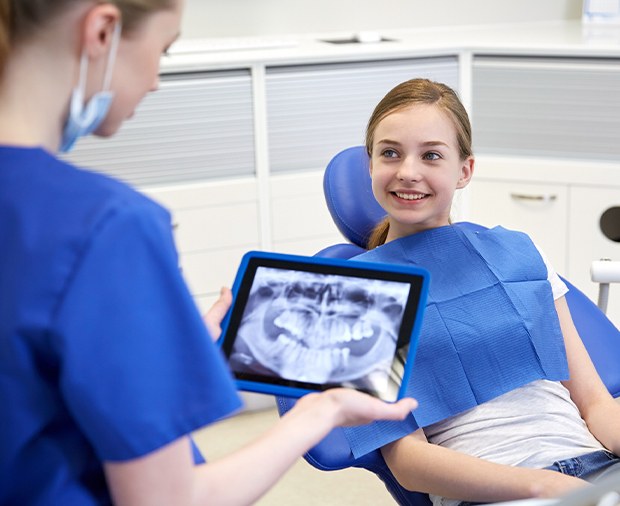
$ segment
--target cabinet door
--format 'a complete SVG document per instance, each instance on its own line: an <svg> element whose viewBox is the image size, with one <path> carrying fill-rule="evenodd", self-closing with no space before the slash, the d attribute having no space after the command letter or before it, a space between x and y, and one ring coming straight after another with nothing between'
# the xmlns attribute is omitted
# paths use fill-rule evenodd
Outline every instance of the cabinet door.
<svg viewBox="0 0 620 506"><path fill-rule="evenodd" d="M311 171L300 174L285 174L272 176L270 182L270 210L273 235L273 250L294 254L312 255L324 248L335 243L346 242L336 227L328 210L323 191L323 177L324 171Z"/></svg>
<svg viewBox="0 0 620 506"><path fill-rule="evenodd" d="M620 208L620 187L587 187L575 186L570 188L570 223L568 248L569 252L569 272L570 280L594 301L598 300L598 285L592 282L590 278L590 266L592 261L604 258L620 261L620 243L608 238L601 229L601 217L609 208ZM608 314L614 323L620 328L620 284L615 284L610 287Z"/></svg>
<svg viewBox="0 0 620 506"><path fill-rule="evenodd" d="M355 62L277 67L268 68L266 72L266 88L270 169L272 173L278 173L312 169L323 169L328 161L338 152L348 147L363 144L366 124L374 107L385 94L398 83L416 77L424 77L442 81L458 90L458 59L453 57Z"/></svg>
<svg viewBox="0 0 620 506"><path fill-rule="evenodd" d="M542 250L558 273L565 275L567 268L567 236L568 218L567 214L568 192L567 186L546 184L533 184L501 181L473 180L469 187L469 220L489 227L500 225L509 229L519 230L529 234L538 247Z"/></svg>
<svg viewBox="0 0 620 506"><path fill-rule="evenodd" d="M242 256L246 251L260 247L257 183L252 177L238 180L180 185L148 189L147 193L171 210L175 233L175 238L179 252L181 268L188 284L201 309L206 310L216 298L222 285L231 287Z"/></svg>
<svg viewBox="0 0 620 506"><path fill-rule="evenodd" d="M617 161L620 156L620 93L620 58L564 58L542 57L475 56L472 74L473 114L472 118L476 153L577 159Z"/></svg>

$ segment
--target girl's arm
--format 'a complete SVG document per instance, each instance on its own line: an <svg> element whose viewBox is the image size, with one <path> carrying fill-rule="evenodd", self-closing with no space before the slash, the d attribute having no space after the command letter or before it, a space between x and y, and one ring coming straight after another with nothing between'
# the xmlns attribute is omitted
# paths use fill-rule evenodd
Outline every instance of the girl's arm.
<svg viewBox="0 0 620 506"><path fill-rule="evenodd" d="M552 471L546 470L523 468L497 464L436 445L427 443L422 428L412 434L382 448L382 453L390 469L401 485L407 489L464 501L481 502L493 502L514 500L535 497L554 497L565 494L577 488L587 485L585 481Z"/></svg>
<svg viewBox="0 0 620 506"><path fill-rule="evenodd" d="M115 504L124 506L159 505L251 505L275 484L297 459L316 444L336 426L359 425L378 419L402 420L417 405L413 399L404 399L392 405L356 391L347 389L333 389L322 393L306 395L266 433L245 447L219 460L194 467L188 438L183 438L141 458L119 463L106 462L104 468Z"/></svg>
<svg viewBox="0 0 620 506"><path fill-rule="evenodd" d="M620 404L614 400L600 378L574 325L565 297L556 300L556 307L564 337L570 374L570 380L563 382L569 391L572 399L580 410L581 415L586 422L591 433L607 448L614 453L620 455Z"/></svg>

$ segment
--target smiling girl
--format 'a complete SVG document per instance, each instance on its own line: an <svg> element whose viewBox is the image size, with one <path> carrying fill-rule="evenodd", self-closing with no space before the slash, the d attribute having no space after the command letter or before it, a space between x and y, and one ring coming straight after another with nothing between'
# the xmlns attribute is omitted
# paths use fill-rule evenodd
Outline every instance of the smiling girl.
<svg viewBox="0 0 620 506"><path fill-rule="evenodd" d="M561 495L620 466L620 407L605 389L576 331L564 296L568 289L526 234L500 228L488 229L450 222L450 210L456 190L466 187L475 172L468 115L455 92L443 84L416 78L396 86L377 104L368 124L366 140L374 197L388 214L369 239L368 252L355 258L360 260L412 264L427 268L431 274L429 296L409 392L419 400L420 408L404 422L346 430L356 457L379 446L387 463L401 485L410 490L429 493L435 504L455 505L462 501L479 503Z"/></svg>

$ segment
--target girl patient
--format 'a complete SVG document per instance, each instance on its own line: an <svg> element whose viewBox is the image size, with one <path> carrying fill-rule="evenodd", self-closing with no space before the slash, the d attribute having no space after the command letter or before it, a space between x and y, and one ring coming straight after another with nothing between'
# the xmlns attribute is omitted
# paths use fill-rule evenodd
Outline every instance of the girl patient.
<svg viewBox="0 0 620 506"><path fill-rule="evenodd" d="M388 215L369 238L368 251L357 258L370 261L420 264L431 272L430 294L409 392L419 400L420 408L404 422L385 422L346 431L356 456L379 447L389 467L404 488L429 493L435 504L457 504L461 502L489 502L561 495L598 478L613 467L620 469L620 408L604 387L579 337L564 296L568 289L527 235L500 228L476 230L450 222L449 214L455 191L470 183L474 170L469 118L455 91L444 85L419 78L398 85L378 103L368 123L366 139L373 193Z"/></svg>

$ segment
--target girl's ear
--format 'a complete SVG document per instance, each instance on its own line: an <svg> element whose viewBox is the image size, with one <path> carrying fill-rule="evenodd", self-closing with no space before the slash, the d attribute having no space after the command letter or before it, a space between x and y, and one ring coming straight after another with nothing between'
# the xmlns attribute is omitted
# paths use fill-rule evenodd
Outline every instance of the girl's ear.
<svg viewBox="0 0 620 506"><path fill-rule="evenodd" d="M115 5L108 3L102 3L94 6L88 11L84 19L82 27L82 33L83 47L86 51L87 56L92 59L96 59L102 56L107 57L113 37L114 30L117 24L121 22L121 14L119 10Z"/></svg>
<svg viewBox="0 0 620 506"><path fill-rule="evenodd" d="M471 156L466 158L461 167L461 176L458 181L457 186L457 190L466 187L469 183L473 175L475 162L474 158Z"/></svg>

